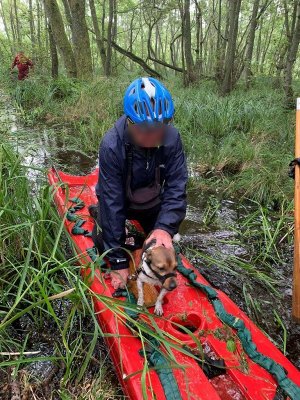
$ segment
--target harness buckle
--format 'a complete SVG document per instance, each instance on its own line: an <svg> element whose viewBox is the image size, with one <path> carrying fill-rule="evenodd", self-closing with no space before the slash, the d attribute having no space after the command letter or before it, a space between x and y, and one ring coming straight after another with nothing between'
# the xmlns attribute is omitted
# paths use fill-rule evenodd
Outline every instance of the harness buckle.
<svg viewBox="0 0 300 400"><path fill-rule="evenodd" d="M288 176L293 179L295 179L295 168L297 165L300 166L300 158L296 158L289 163L289 167Z"/></svg>
<svg viewBox="0 0 300 400"><path fill-rule="evenodd" d="M137 270L136 272L128 276L128 280L131 281L136 281L138 277L138 275Z"/></svg>

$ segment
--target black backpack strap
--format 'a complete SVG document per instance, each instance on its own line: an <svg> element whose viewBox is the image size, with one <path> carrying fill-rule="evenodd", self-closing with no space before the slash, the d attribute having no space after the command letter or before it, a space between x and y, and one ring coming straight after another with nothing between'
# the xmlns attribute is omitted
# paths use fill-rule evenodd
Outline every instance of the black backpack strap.
<svg viewBox="0 0 300 400"><path fill-rule="evenodd" d="M158 173L157 183L161 184L163 187L164 181L164 172L165 168L164 159L164 146L160 146L158 150L158 153L156 159L156 177Z"/></svg>
<svg viewBox="0 0 300 400"><path fill-rule="evenodd" d="M126 192L129 193L131 192L132 167L133 165L133 147L131 143L125 143L125 149L126 163L127 165L126 170L127 168L126 175L127 175L126 180ZM164 146L160 146L157 150L155 154L155 179L157 184L163 184L164 180L163 178L162 180L162 174L164 178L164 174L160 173L165 169L164 160Z"/></svg>
<svg viewBox="0 0 300 400"><path fill-rule="evenodd" d="M126 181L126 189L127 195L130 191L131 193L131 181L132 175L133 157L133 152L132 145L129 143L125 143L125 147L126 165L126 176L127 174Z"/></svg>

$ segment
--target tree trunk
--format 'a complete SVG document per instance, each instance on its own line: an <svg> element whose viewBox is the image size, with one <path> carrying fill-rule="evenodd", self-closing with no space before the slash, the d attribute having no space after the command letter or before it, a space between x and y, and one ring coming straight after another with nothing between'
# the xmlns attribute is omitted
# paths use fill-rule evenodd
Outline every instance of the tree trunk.
<svg viewBox="0 0 300 400"><path fill-rule="evenodd" d="M89 3L91 14L93 26L95 33L96 38L97 46L101 59L103 70L104 70L106 62L106 53L104 44L100 31L97 17L95 5L94 0L89 0Z"/></svg>
<svg viewBox="0 0 300 400"><path fill-rule="evenodd" d="M56 45L59 51L64 62L67 74L70 77L77 77L77 72L75 59L72 48L68 40L67 36L65 32L64 26L61 14L57 4L56 0L44 0L45 8L47 14L50 22L51 28Z"/></svg>
<svg viewBox="0 0 300 400"><path fill-rule="evenodd" d="M288 53L286 63L285 71L284 86L286 98L286 103L287 107L294 106L294 101L293 97L294 97L292 85L292 77L293 69L296 59L299 46L300 38L300 1L298 0L297 2L296 15L296 19L294 31L292 35L291 44Z"/></svg>
<svg viewBox="0 0 300 400"><path fill-rule="evenodd" d="M275 15L273 15L272 19L272 23L267 35L266 36L267 40L264 41L265 45L262 51L261 51L260 70L260 71L263 75L264 71L265 63L265 59L267 55L269 48L269 47L271 43L271 39L273 38L273 34L276 24L277 20L277 16Z"/></svg>
<svg viewBox="0 0 300 400"><path fill-rule="evenodd" d="M117 41L117 32L118 24L117 19L118 21L117 4L117 0L114 0L113 3L113 17L112 36L112 41L115 42ZM113 54L114 52L114 68L116 67L117 63L117 53L115 49L114 48Z"/></svg>
<svg viewBox="0 0 300 400"><path fill-rule="evenodd" d="M18 15L18 9L17 2L18 1L14 0L14 12L16 24L16 30L17 44L19 47L22 46L22 38L20 32L20 25Z"/></svg>
<svg viewBox="0 0 300 400"><path fill-rule="evenodd" d="M79 0L68 0L72 19L72 26L71 24L73 43L74 51L77 69L77 74L79 78L85 79L91 77L93 72L92 67L92 62L90 44L89 36L86 22L85 17L85 1Z"/></svg>
<svg viewBox="0 0 300 400"><path fill-rule="evenodd" d="M190 0L184 0L183 19L183 37L184 51L186 71L185 78L185 85L188 85L195 80L194 64L193 59L191 45L191 32L190 9Z"/></svg>
<svg viewBox="0 0 300 400"><path fill-rule="evenodd" d="M111 73L111 69L112 49L112 41L113 33L112 29L113 25L114 9L114 0L109 0L109 16L107 32L107 51L105 69L105 75L110 77Z"/></svg>
<svg viewBox="0 0 300 400"><path fill-rule="evenodd" d="M32 0L29 0L29 16L30 34L32 50L32 54L35 59L36 47L36 38L35 33L34 18L33 13Z"/></svg>
<svg viewBox="0 0 300 400"><path fill-rule="evenodd" d="M58 76L58 68L59 66L58 61L58 57L56 45L55 41L51 28L50 24L48 24L48 28L49 40L50 47L51 65L51 72L52 78L56 79Z"/></svg>
<svg viewBox="0 0 300 400"><path fill-rule="evenodd" d="M41 0L41 2L43 9L43 16L44 24L43 22L44 31L47 32L48 32L48 26L50 23L48 19L45 7L45 0ZM45 50L46 54L49 54L50 50L49 49L49 36L47 33L45 36Z"/></svg>
<svg viewBox="0 0 300 400"><path fill-rule="evenodd" d="M10 35L9 31L5 14L3 6L3 0L0 0L1 11L1 15L3 23L3 24L7 38L10 48L12 55L14 51L14 50Z"/></svg>
<svg viewBox="0 0 300 400"><path fill-rule="evenodd" d="M16 29L14 23L14 16L12 6L10 9L10 24L12 36L12 40L14 51L15 53L17 47L18 51L19 43L19 42L16 35Z"/></svg>
<svg viewBox="0 0 300 400"><path fill-rule="evenodd" d="M41 9L40 0L37 0L37 37L38 49L38 53L41 54L42 50L41 33Z"/></svg>
<svg viewBox="0 0 300 400"><path fill-rule="evenodd" d="M201 5L197 2L199 1L195 0L196 10L196 44L197 42L196 49L196 61L195 68L197 72L199 78L203 73L203 35L202 16L202 12Z"/></svg>
<svg viewBox="0 0 300 400"><path fill-rule="evenodd" d="M228 11L226 15L225 28L224 34L222 36L222 20L223 16L222 11L222 0L219 0L218 15L218 24L216 28L217 29L217 33L216 56L216 60L215 75L216 79L220 84L224 78L224 63L228 40L229 33L230 15ZM227 0L227 4L228 2L231 0ZM227 6L228 9L228 3Z"/></svg>
<svg viewBox="0 0 300 400"><path fill-rule="evenodd" d="M129 51L132 52L133 52L133 33L134 19L135 15L133 12L130 20L130 32L128 40L129 38Z"/></svg>
<svg viewBox="0 0 300 400"><path fill-rule="evenodd" d="M66 19L70 29L71 33L71 35L73 34L72 23L72 17L70 8L68 0L62 0L63 5L64 7ZM73 36L72 38L72 44L73 42Z"/></svg>
<svg viewBox="0 0 300 400"><path fill-rule="evenodd" d="M249 36L248 37L247 50L245 60L245 72L246 86L248 90L250 86L252 79L252 73L251 68L253 52L254 46L255 34L257 26L257 18L259 7L260 0L254 0L250 26Z"/></svg>
<svg viewBox="0 0 300 400"><path fill-rule="evenodd" d="M238 31L239 14L240 12L241 0L229 0L229 30L228 43L225 60L224 73L224 78L221 87L221 91L222 95L226 95L233 89L235 82L234 76L235 68L235 64L236 46Z"/></svg>

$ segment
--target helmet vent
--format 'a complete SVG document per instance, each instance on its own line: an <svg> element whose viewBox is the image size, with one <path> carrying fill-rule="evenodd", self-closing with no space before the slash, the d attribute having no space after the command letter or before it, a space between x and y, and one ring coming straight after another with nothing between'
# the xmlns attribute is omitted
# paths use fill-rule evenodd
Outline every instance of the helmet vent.
<svg viewBox="0 0 300 400"><path fill-rule="evenodd" d="M164 85L154 78L150 77L141 77L132 82L125 93L124 100L124 113L135 123L150 122L157 121L162 122L171 120L174 113L174 107L171 96L167 89L164 86Z"/></svg>
<svg viewBox="0 0 300 400"><path fill-rule="evenodd" d="M161 115L162 113L162 100L160 100L159 103L158 114Z"/></svg>
<svg viewBox="0 0 300 400"><path fill-rule="evenodd" d="M148 106L146 102L145 101L143 102L147 117L151 115L150 114Z"/></svg>

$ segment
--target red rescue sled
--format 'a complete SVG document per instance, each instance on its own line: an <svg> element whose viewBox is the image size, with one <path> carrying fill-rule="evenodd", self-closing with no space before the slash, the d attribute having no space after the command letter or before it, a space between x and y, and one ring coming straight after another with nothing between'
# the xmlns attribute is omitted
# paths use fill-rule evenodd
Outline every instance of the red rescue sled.
<svg viewBox="0 0 300 400"><path fill-rule="evenodd" d="M150 399L165 400L193 399L206 400L275 400L278 385L270 373L250 359L243 350L234 330L224 325L217 316L211 303L205 294L190 285L184 276L178 275L178 288L168 294L165 301L163 318L155 317L155 321L161 330L177 339L176 344L194 349L198 344L186 331L185 327L191 330L204 349L212 358L225 360L226 369L223 374L209 379L194 358L172 347L171 349L177 364L173 366L172 371L180 393L177 397L167 396L156 369L150 369L145 378L147 394L143 393L142 374L145 358L140 354L141 342L124 323L121 318L116 318L115 314L106 307L104 303L94 298L95 311L102 331L106 333L105 340L119 379L125 393L132 400ZM96 203L95 188L98 176L98 169L87 176L73 176L51 169L48 174L48 179L54 190L53 195L56 206L61 217L65 217L68 209L75 205L69 199L78 198L84 202L84 207L75 213L87 222L82 227L91 232L94 222L88 215L88 205ZM258 351L271 358L285 369L288 378L296 384L300 386L300 373L297 369L235 304L222 291L217 291L226 311L243 320L250 332ZM65 226L77 249L82 267L82 276L87 274L91 260L86 250L93 247L92 239L83 235L73 235L72 230L74 223L65 219ZM98 277L96 273L90 286L93 293L111 298L114 291L109 280L102 279L103 273L99 272ZM209 285L199 271L195 270L198 282ZM193 266L182 256L183 265L189 269ZM154 308L150 308L151 314Z"/></svg>

